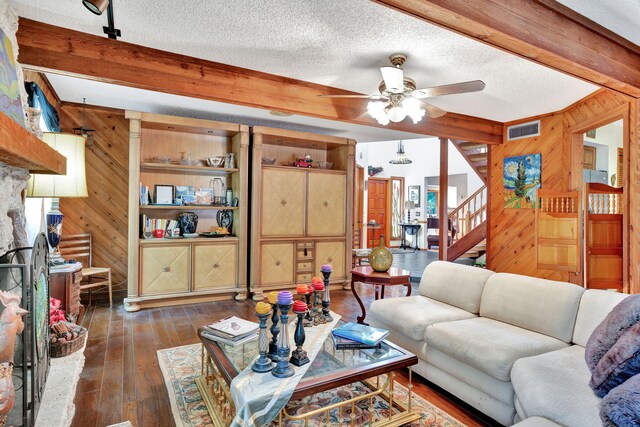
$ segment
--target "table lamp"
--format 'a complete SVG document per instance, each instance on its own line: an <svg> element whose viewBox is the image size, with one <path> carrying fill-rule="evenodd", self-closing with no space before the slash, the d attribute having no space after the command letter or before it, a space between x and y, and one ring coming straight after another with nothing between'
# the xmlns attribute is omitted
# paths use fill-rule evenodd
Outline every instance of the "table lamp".
<svg viewBox="0 0 640 427"><path fill-rule="evenodd" d="M50 258L50 264L57 265L65 262L60 255L58 247L61 238L63 215L59 210L59 197L88 197L85 168L85 138L79 135L60 133L43 133L43 141L67 158L66 175L31 174L27 190L27 197L53 198L51 209L46 215L46 231L47 239L52 251Z"/></svg>
<svg viewBox="0 0 640 427"><path fill-rule="evenodd" d="M415 202L413 201L405 201L405 202L404 206L407 211L407 223L410 223L410 209L416 208L415 207Z"/></svg>

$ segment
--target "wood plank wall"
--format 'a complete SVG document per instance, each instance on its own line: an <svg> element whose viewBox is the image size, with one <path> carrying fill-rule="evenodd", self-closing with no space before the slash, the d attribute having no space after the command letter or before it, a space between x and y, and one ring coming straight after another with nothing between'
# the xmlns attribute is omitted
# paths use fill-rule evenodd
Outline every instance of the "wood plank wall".
<svg viewBox="0 0 640 427"><path fill-rule="evenodd" d="M94 143L86 149L86 169L89 198L62 198L60 204L60 209L64 215L64 233L72 234L91 231L93 239L93 265L98 266L111 266L114 289L126 291L128 226L128 163L129 131L128 122L124 116L124 111L87 107L84 126L95 130L93 139ZM63 132L72 132L73 128L82 126L82 107L63 103L58 110L60 116Z"/></svg>
<svg viewBox="0 0 640 427"><path fill-rule="evenodd" d="M514 141L506 141L506 136L503 144L491 146L489 178L489 187L491 196L489 204L490 217L488 247L488 268L496 271L522 274L555 280L568 281L572 279L567 272L537 269L534 244L535 225L533 209L504 209L503 164L504 158L518 155L542 153L542 188L563 191L570 189L570 166L571 140L567 128L603 114L630 101L629 97L604 89L596 92L562 111L548 115L528 118L505 124L505 136L507 126L517 123L541 119L541 136ZM636 168L636 179L640 178L638 167L640 157L637 153L634 161L632 153L632 161ZM640 211L636 210L636 223L640 218ZM640 267L636 266L637 274L630 276L638 278ZM631 147L639 152L637 141ZM635 183L635 189L640 188L640 180ZM638 264L631 257L631 264ZM640 240L636 245L640 249Z"/></svg>

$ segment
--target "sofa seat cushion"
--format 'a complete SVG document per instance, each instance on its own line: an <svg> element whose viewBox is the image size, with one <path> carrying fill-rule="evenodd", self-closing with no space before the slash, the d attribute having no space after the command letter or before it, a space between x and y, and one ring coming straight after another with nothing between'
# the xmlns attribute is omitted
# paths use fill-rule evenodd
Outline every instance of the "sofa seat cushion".
<svg viewBox="0 0 640 427"><path fill-rule="evenodd" d="M575 426L579 427L600 425L599 410L600 400L595 395L588 384L591 376L584 359L584 347L575 345L566 348L532 357L523 358L515 362L511 375L511 379L519 405L518 410L521 418L536 416L547 418L567 427Z"/></svg>
<svg viewBox="0 0 640 427"><path fill-rule="evenodd" d="M513 425L515 426L512 427L561 427L557 423L541 417L532 417Z"/></svg>
<svg viewBox="0 0 640 427"><path fill-rule="evenodd" d="M568 346L564 341L491 319L480 317L476 318L444 323L435 324L427 328L426 335L427 346L432 346L450 356L502 381L509 381L511 369L515 361L521 358L557 350Z"/></svg>
<svg viewBox="0 0 640 427"><path fill-rule="evenodd" d="M475 317L474 315L466 311L451 305L422 296L406 297L383 299L372 302L367 315L372 317L387 325L392 329L397 331L415 340L424 341L425 330L428 326L436 323L457 320L466 319Z"/></svg>

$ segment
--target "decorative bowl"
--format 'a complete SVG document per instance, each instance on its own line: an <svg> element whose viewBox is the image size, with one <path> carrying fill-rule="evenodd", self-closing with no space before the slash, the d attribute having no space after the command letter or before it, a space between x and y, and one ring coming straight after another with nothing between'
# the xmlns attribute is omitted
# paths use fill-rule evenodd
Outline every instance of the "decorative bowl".
<svg viewBox="0 0 640 427"><path fill-rule="evenodd" d="M264 165L274 165L276 161L276 158L274 158L262 157L261 163Z"/></svg>

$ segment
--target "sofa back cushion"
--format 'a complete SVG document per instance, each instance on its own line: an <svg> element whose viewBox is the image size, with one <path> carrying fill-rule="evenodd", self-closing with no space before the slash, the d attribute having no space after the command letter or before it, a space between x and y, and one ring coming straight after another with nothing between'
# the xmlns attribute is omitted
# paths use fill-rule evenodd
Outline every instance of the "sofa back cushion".
<svg viewBox="0 0 640 427"><path fill-rule="evenodd" d="M480 316L489 318L507 323L549 336L553 337L568 343L572 341L577 312L584 289L576 285L564 282L560 282L519 275L504 273L497 273L488 278L481 300Z"/></svg>
<svg viewBox="0 0 640 427"><path fill-rule="evenodd" d="M477 315L479 313L480 301L484 286L488 278L495 273L485 269L454 263L442 261L435 261L428 265L424 271L421 279L419 291L421 295L428 297L433 299L462 309L469 312Z"/></svg>
<svg viewBox="0 0 640 427"><path fill-rule="evenodd" d="M629 295L625 294L603 290L586 290L582 296L577 316L572 343L585 347L589 338L595 329L604 319L607 315L614 307Z"/></svg>

